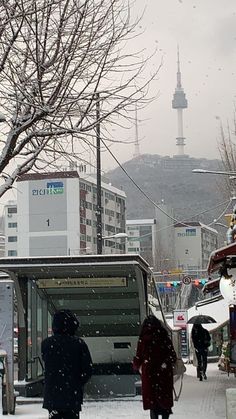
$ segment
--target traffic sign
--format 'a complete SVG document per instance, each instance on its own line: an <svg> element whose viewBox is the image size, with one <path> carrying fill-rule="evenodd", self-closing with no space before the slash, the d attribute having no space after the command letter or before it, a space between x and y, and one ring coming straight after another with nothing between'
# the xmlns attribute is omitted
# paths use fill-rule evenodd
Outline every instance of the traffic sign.
<svg viewBox="0 0 236 419"><path fill-rule="evenodd" d="M183 284L188 285L192 282L192 281L191 277L187 276L184 276L182 279Z"/></svg>

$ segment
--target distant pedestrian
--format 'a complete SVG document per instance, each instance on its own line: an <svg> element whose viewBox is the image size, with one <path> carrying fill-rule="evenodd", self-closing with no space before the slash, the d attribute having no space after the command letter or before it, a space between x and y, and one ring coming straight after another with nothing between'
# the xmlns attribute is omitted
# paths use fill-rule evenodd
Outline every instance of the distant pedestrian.
<svg viewBox="0 0 236 419"><path fill-rule="evenodd" d="M68 310L62 310L55 313L52 324L53 335L45 339L42 343L42 357L45 364L45 379L43 408L49 410L49 419L79 419L81 408L83 401L83 390L84 386L91 376L92 364L90 353L86 344L83 340L74 335L79 326L79 322L74 314Z"/></svg>
<svg viewBox="0 0 236 419"><path fill-rule="evenodd" d="M193 344L194 346L197 359L197 376L201 382L202 381L204 377L205 381L207 378L206 372L207 368L207 364L208 348L210 346L211 342L211 338L209 332L200 324L194 324L193 326L191 335Z"/></svg>
<svg viewBox="0 0 236 419"><path fill-rule="evenodd" d="M176 360L176 354L171 340L168 335L168 333L161 321L151 314L144 321L141 330L136 355L133 362L134 370L138 371L139 370L141 374L143 406L144 410L150 409L150 415L151 419L157 419L160 414L163 419L168 419L170 414L172 413L173 399L173 366Z"/></svg>

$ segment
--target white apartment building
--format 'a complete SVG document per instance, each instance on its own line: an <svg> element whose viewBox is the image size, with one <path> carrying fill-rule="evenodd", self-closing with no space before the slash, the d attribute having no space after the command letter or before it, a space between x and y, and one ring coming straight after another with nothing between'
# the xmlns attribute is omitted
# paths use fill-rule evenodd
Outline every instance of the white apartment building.
<svg viewBox="0 0 236 419"><path fill-rule="evenodd" d="M157 248L156 220L157 219L137 219L133 220L126 220L126 231L128 236L127 241L127 253L139 253L152 267L156 266Z"/></svg>
<svg viewBox="0 0 236 419"><path fill-rule="evenodd" d="M37 173L23 175L17 182L17 204L7 204L5 214L6 256L53 256L87 254L97 254L97 219L96 215L97 203L97 190L94 178L86 174L81 175L75 170L41 174ZM124 192L109 184L102 182L102 221L103 237L125 232L125 206L126 196ZM103 253L125 253L125 243L117 239L112 238L103 240Z"/></svg>
<svg viewBox="0 0 236 419"><path fill-rule="evenodd" d="M128 235L127 244L127 253L139 253L143 258L147 260L154 269L154 271L159 271L168 270L176 267L176 264L174 252L174 227L171 222L173 218L173 208L163 203L161 203L155 210L155 218L151 219L142 219L126 220L126 231Z"/></svg>
<svg viewBox="0 0 236 419"><path fill-rule="evenodd" d="M176 264L174 248L174 225L173 227L174 212L173 208L168 205L164 203L160 203L155 209L155 215L157 222L157 231L158 249L158 253L157 257L158 261L157 266L157 271L168 271L172 269L176 268Z"/></svg>
<svg viewBox="0 0 236 419"><path fill-rule="evenodd" d="M179 223L175 224L175 255L177 267L186 270L191 270L206 269L208 264L210 253L218 248L218 232L214 229L199 222L187 222L185 223Z"/></svg>

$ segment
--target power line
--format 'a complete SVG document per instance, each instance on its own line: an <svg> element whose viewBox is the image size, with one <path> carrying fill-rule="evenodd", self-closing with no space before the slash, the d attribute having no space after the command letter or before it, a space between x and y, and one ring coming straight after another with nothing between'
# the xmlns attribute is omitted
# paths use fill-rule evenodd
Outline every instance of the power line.
<svg viewBox="0 0 236 419"><path fill-rule="evenodd" d="M188 227L192 227L190 225L185 223L184 220L180 221L176 219L170 215L165 211L147 195L147 194L134 180L129 174L106 144L101 138L101 141L107 150L111 155L114 159L118 165L126 175L142 194L157 208L169 218L176 223L180 223L184 226ZM227 208L223 211L226 211L231 202L231 199L221 203L216 206L209 209L203 211L197 214L191 216L189 219L191 219L210 211L215 209L227 203ZM160 231L166 228L173 226L173 224L166 226L159 230L157 231Z"/></svg>
<svg viewBox="0 0 236 419"><path fill-rule="evenodd" d="M217 221L221 219L222 217L226 212L230 205L232 201L232 200L231 198L223 212L221 213L219 217L209 224L207 225L209 226L214 225Z"/></svg>
<svg viewBox="0 0 236 419"><path fill-rule="evenodd" d="M131 181L136 187L152 204L169 218L177 223L181 222L180 221L173 217L164 210L148 196L146 192L139 186L129 174L126 170L121 164L109 148L103 140L101 138L101 141L105 147L109 152L112 156L119 166L124 172ZM189 227L190 226L182 222L182 224L186 226L187 227Z"/></svg>
<svg viewBox="0 0 236 419"><path fill-rule="evenodd" d="M190 216L189 219L191 219L210 211L211 211L218 208L219 207L221 207L223 205L227 202L227 208L229 203L230 205L231 201L232 200L228 201L228 200L221 203L216 205L217 206L211 207L211 208L200 212L200 213ZM170 227L174 226L174 224L172 223L167 226L163 227L162 228L157 230L157 232L161 231ZM180 223L184 225L181 221ZM208 224L207 226L209 226Z"/></svg>

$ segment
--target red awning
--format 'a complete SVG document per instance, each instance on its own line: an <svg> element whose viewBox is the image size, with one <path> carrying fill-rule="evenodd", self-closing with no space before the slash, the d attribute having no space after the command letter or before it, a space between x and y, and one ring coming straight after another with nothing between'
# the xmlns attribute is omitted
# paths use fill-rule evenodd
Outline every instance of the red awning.
<svg viewBox="0 0 236 419"><path fill-rule="evenodd" d="M236 256L236 242L229 245L216 250L211 254L207 269L209 277L213 272L215 272L225 265L226 265L227 260L229 260L231 256Z"/></svg>

